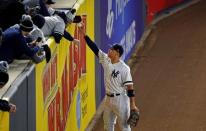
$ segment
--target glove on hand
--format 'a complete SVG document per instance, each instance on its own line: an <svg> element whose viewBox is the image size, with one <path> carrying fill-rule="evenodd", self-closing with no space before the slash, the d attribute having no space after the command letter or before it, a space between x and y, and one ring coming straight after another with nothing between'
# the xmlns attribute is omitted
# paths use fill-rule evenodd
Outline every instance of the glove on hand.
<svg viewBox="0 0 206 131"><path fill-rule="evenodd" d="M130 126L135 127L137 124L139 120L140 115L138 114L140 113L134 110L131 110L130 113L129 120L128 118L127 122Z"/></svg>

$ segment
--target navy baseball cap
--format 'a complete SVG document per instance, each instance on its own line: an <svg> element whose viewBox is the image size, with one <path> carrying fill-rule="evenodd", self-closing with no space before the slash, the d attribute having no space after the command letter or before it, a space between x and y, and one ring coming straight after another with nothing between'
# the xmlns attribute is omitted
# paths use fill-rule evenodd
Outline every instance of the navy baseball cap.
<svg viewBox="0 0 206 131"><path fill-rule="evenodd" d="M43 16L39 14L38 14L33 17L32 18L33 23L40 29L43 27L46 21L44 17L45 16Z"/></svg>
<svg viewBox="0 0 206 131"><path fill-rule="evenodd" d="M118 44L115 44L110 48L117 51L118 53L119 51L120 57L121 57L124 52L124 50L122 46Z"/></svg>

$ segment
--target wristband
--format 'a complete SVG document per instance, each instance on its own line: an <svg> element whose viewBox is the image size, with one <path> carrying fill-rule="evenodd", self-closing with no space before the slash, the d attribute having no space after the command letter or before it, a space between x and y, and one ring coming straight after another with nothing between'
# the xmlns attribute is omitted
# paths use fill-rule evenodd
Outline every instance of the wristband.
<svg viewBox="0 0 206 131"><path fill-rule="evenodd" d="M134 97L135 95L135 93L133 89L131 90L127 90L127 96L130 97Z"/></svg>

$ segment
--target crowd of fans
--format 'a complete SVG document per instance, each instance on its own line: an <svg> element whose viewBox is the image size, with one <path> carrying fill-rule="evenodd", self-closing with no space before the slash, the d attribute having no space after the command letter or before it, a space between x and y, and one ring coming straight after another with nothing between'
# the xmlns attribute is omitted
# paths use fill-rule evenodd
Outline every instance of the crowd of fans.
<svg viewBox="0 0 206 131"><path fill-rule="evenodd" d="M9 78L8 72L9 66L15 59L31 59L35 63L39 63L46 59L47 64L50 60L51 56L51 52L49 46L47 45L46 38L52 36L57 44L59 44L62 37L77 44L79 43L79 40L73 38L73 37L70 33L66 31L66 25L73 23L77 23L81 22L81 17L75 15L76 9L71 9L62 11L53 9L52 5L56 3L51 0L10 0L10 2L4 3L5 7L0 7L0 89L8 82ZM8 101L0 99L0 110L5 111L12 112L16 112L16 106Z"/></svg>

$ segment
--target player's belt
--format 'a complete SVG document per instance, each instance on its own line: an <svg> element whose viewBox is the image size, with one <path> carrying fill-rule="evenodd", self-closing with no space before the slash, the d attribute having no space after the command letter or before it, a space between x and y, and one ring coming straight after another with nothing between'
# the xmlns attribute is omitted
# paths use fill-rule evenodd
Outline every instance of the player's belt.
<svg viewBox="0 0 206 131"><path fill-rule="evenodd" d="M119 96L121 94L119 93L115 93L107 94L109 93L105 94L110 97Z"/></svg>

